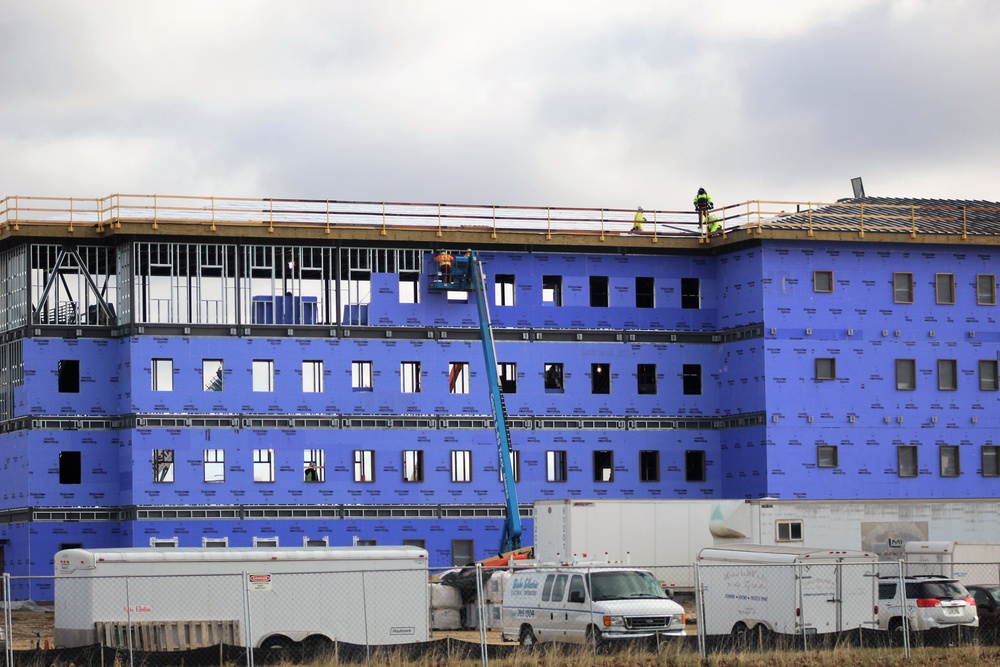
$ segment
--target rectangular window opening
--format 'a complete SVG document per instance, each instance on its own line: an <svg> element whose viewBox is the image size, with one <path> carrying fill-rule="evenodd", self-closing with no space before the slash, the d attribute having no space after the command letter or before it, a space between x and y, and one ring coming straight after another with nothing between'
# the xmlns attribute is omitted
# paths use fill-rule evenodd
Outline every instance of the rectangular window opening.
<svg viewBox="0 0 1000 667"><path fill-rule="evenodd" d="M546 452L546 480L549 482L563 482L567 481L567 453L563 450L551 450Z"/></svg>
<svg viewBox="0 0 1000 667"><path fill-rule="evenodd" d="M370 483L375 481L374 458L375 451L371 450L354 450L354 481L362 483Z"/></svg>
<svg viewBox="0 0 1000 667"><path fill-rule="evenodd" d="M324 378L323 361L319 360L304 360L302 363L302 391L305 393L322 393L324 388Z"/></svg>
<svg viewBox="0 0 1000 667"><path fill-rule="evenodd" d="M497 363L497 369L501 392L505 394L513 394L517 392L517 363Z"/></svg>
<svg viewBox="0 0 1000 667"><path fill-rule="evenodd" d="M938 273L935 277L935 286L936 300L937 304L955 304L955 279L954 274L948 273Z"/></svg>
<svg viewBox="0 0 1000 667"><path fill-rule="evenodd" d="M509 452L511 460L511 464L514 478L514 483L520 483L520 452L516 450L510 450ZM504 472L502 464L499 468L499 480L502 484L504 481Z"/></svg>
<svg viewBox="0 0 1000 667"><path fill-rule="evenodd" d="M605 363L591 364L592 394L610 394L610 383L611 379L610 374L610 365Z"/></svg>
<svg viewBox="0 0 1000 667"><path fill-rule="evenodd" d="M82 455L80 451L61 451L58 456L59 470L59 484L72 485L81 484L82 480Z"/></svg>
<svg viewBox="0 0 1000 667"><path fill-rule="evenodd" d="M223 391L224 382L223 361L219 359L204 359L202 362L202 381L205 392L219 392Z"/></svg>
<svg viewBox="0 0 1000 667"><path fill-rule="evenodd" d="M833 292L834 285L833 280L833 271L819 270L813 272L814 291L820 293L829 293Z"/></svg>
<svg viewBox="0 0 1000 667"><path fill-rule="evenodd" d="M644 450L639 452L639 460L640 482L660 482L660 452L657 450Z"/></svg>
<svg viewBox="0 0 1000 667"><path fill-rule="evenodd" d="M653 277L636 277L635 282L635 302L636 308L655 308L655 282Z"/></svg>
<svg viewBox="0 0 1000 667"><path fill-rule="evenodd" d="M977 298L977 305L996 305L996 278L994 274L978 274L976 282Z"/></svg>
<svg viewBox="0 0 1000 667"><path fill-rule="evenodd" d="M421 393L421 363L418 361L403 361L400 366L401 388L401 393Z"/></svg>
<svg viewBox="0 0 1000 667"><path fill-rule="evenodd" d="M203 452L203 463L204 481L211 483L221 483L225 481L225 451L221 449L205 449Z"/></svg>
<svg viewBox="0 0 1000 667"><path fill-rule="evenodd" d="M948 391L953 391L957 390L957 360L951 359L940 359L938 362L938 378L939 390Z"/></svg>
<svg viewBox="0 0 1000 667"><path fill-rule="evenodd" d="M609 278L606 276L591 276L589 280L590 286L590 306L604 308L609 307Z"/></svg>
<svg viewBox="0 0 1000 667"><path fill-rule="evenodd" d="M998 360L980 360L978 365L979 367L979 382L981 391L998 391Z"/></svg>
<svg viewBox="0 0 1000 667"><path fill-rule="evenodd" d="M424 481L424 452L421 450L404 450L402 454L403 458L403 482L418 483Z"/></svg>
<svg viewBox="0 0 1000 667"><path fill-rule="evenodd" d="M303 452L303 462L304 482L311 483L325 482L325 452L321 449L305 449Z"/></svg>
<svg viewBox="0 0 1000 667"><path fill-rule="evenodd" d="M451 481L457 483L471 482L471 450L451 450Z"/></svg>
<svg viewBox="0 0 1000 667"><path fill-rule="evenodd" d="M894 303L905 304L912 304L914 299L913 282L913 273L893 273L893 280Z"/></svg>
<svg viewBox="0 0 1000 667"><path fill-rule="evenodd" d="M152 391L156 391L169 392L173 390L173 363L172 359L152 359Z"/></svg>
<svg viewBox="0 0 1000 667"><path fill-rule="evenodd" d="M458 394L466 394L470 393L470 387L469 366L468 362L450 362L449 367L449 393Z"/></svg>
<svg viewBox="0 0 1000 667"><path fill-rule="evenodd" d="M420 292L419 288L420 282L420 272L399 272L399 303L406 304L416 304L420 302Z"/></svg>
<svg viewBox="0 0 1000 667"><path fill-rule="evenodd" d="M940 475L943 477L956 477L960 476L959 447L952 445L942 445L939 450L940 458Z"/></svg>
<svg viewBox="0 0 1000 667"><path fill-rule="evenodd" d="M982 475L985 477L1000 477L1000 446L994 445L984 445L982 448Z"/></svg>
<svg viewBox="0 0 1000 667"><path fill-rule="evenodd" d="M700 309L701 303L700 278L681 278L681 309Z"/></svg>
<svg viewBox="0 0 1000 667"><path fill-rule="evenodd" d="M916 372L914 359L895 359L896 375L896 386L897 390L916 390Z"/></svg>
<svg viewBox="0 0 1000 667"><path fill-rule="evenodd" d="M358 392L373 392L373 361L352 361L352 390Z"/></svg>
<svg viewBox="0 0 1000 667"><path fill-rule="evenodd" d="M515 276L512 274L496 274L495 279L495 287L494 291L495 305L502 307L515 305Z"/></svg>
<svg viewBox="0 0 1000 667"><path fill-rule="evenodd" d="M174 482L174 449L154 449L152 453L153 455L153 483L170 483Z"/></svg>
<svg viewBox="0 0 1000 667"><path fill-rule="evenodd" d="M259 360L252 360L252 391L257 392L270 393L274 391L274 360Z"/></svg>
<svg viewBox="0 0 1000 667"><path fill-rule="evenodd" d="M79 393L80 389L80 360L60 360L57 365L58 381L58 393Z"/></svg>
<svg viewBox="0 0 1000 667"><path fill-rule="evenodd" d="M594 468L594 482L610 482L614 480L614 471L613 452L610 450L597 450L593 452Z"/></svg>
<svg viewBox="0 0 1000 667"><path fill-rule="evenodd" d="M917 447L910 445L901 445L897 446L898 472L899 477L913 478L917 477L918 472L917 451Z"/></svg>
<svg viewBox="0 0 1000 667"><path fill-rule="evenodd" d="M546 363L544 366L544 388L547 393L562 393L564 390L564 375L562 363Z"/></svg>
<svg viewBox="0 0 1000 667"><path fill-rule="evenodd" d="M253 474L254 482L270 483L275 481L274 449L269 448L267 449L253 449Z"/></svg>
<svg viewBox="0 0 1000 667"><path fill-rule="evenodd" d="M706 454L704 450L687 450L685 453L685 481L690 482L702 482L706 480Z"/></svg>
<svg viewBox="0 0 1000 667"><path fill-rule="evenodd" d="M543 305L562 306L562 276L546 275L542 277L542 301Z"/></svg>
<svg viewBox="0 0 1000 667"><path fill-rule="evenodd" d="M682 369L683 375L683 395L702 395L702 366L699 364L684 364Z"/></svg>
<svg viewBox="0 0 1000 667"><path fill-rule="evenodd" d="M834 445L817 445L817 453L818 467L823 468L838 468L838 446Z"/></svg>
<svg viewBox="0 0 1000 667"><path fill-rule="evenodd" d="M656 364L637 364L637 393L641 395L654 395L657 393L656 378Z"/></svg>
<svg viewBox="0 0 1000 667"><path fill-rule="evenodd" d="M815 379L819 381L836 379L836 360L833 358L817 358L815 361Z"/></svg>

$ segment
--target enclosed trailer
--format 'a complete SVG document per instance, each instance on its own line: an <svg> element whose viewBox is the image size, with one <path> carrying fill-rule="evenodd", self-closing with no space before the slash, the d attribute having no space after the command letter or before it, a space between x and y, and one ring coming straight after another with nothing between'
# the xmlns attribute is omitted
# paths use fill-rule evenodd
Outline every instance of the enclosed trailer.
<svg viewBox="0 0 1000 667"><path fill-rule="evenodd" d="M539 500L534 502L534 540L535 558L540 562L568 562L578 560L601 561L624 564L651 569L664 586L671 590L693 590L692 565L701 549L715 544L709 529L713 509L717 502L709 500L686 501L597 499L593 500Z"/></svg>
<svg viewBox="0 0 1000 667"><path fill-rule="evenodd" d="M877 555L854 550L748 545L702 549L697 560L699 607L699 631L707 635L739 635L750 631L790 635L835 633L862 627L873 628L877 620L875 613L877 586Z"/></svg>
<svg viewBox="0 0 1000 667"><path fill-rule="evenodd" d="M911 541L904 544L904 557L907 567L905 572L909 575L940 575L956 579L964 585L994 583L1000 581L1000 543L985 542L935 541Z"/></svg>
<svg viewBox="0 0 1000 667"><path fill-rule="evenodd" d="M359 644L380 645L427 641L429 637L428 567L426 550L413 547L223 548L173 548L67 549L55 555L55 641L57 646L105 645L158 650L175 650L223 643L259 647L290 647L299 642L316 648L337 641Z"/></svg>

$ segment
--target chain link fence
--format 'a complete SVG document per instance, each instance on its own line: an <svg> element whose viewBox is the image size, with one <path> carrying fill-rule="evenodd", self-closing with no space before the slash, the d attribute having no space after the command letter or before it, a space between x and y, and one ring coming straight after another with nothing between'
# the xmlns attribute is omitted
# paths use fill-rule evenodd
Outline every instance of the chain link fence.
<svg viewBox="0 0 1000 667"><path fill-rule="evenodd" d="M936 564L896 562L760 564L700 562L692 567L541 566L509 569L473 566L443 570L356 570L333 572L268 573L262 567L233 574L203 576L51 577L16 583L45 584L56 594L56 604L11 600L11 575L3 576L3 664L30 667L73 664L77 667L240 665L291 663L367 664L389 657L394 664L438 658L488 661L542 648L548 651L671 653L696 655L879 647L905 655L924 648L973 644L994 645L1000 641L1000 564ZM46 586L28 585L14 590L44 590Z"/></svg>

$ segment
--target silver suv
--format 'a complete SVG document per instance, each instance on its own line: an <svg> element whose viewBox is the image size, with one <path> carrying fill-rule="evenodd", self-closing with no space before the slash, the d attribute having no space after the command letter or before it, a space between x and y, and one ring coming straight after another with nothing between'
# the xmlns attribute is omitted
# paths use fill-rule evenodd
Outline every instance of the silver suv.
<svg viewBox="0 0 1000 667"><path fill-rule="evenodd" d="M899 577L883 577L879 579L879 597L877 609L879 626L882 630L903 631L903 618L909 618L909 629L917 632L958 626L977 627L979 623L975 601L967 589L956 580L940 576L909 576L902 579L905 587L905 612Z"/></svg>

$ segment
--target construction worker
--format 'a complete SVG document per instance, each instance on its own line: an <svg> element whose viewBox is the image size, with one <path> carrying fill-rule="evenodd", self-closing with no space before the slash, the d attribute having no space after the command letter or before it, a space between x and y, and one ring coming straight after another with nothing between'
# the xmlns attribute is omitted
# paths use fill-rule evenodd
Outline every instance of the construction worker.
<svg viewBox="0 0 1000 667"><path fill-rule="evenodd" d="M441 282L448 283L452 283L451 274L452 262L455 260L454 256L443 250L439 250L433 259L438 262L439 268L439 274L441 278Z"/></svg>
<svg viewBox="0 0 1000 667"><path fill-rule="evenodd" d="M709 212L714 206L711 197L703 187L698 190L694 200L694 207L699 216L699 224L707 227L709 223Z"/></svg>
<svg viewBox="0 0 1000 667"><path fill-rule="evenodd" d="M642 232L643 230L642 226L645 221L643 212L643 208L639 206L635 214L634 219L634 227L629 231L634 232Z"/></svg>

